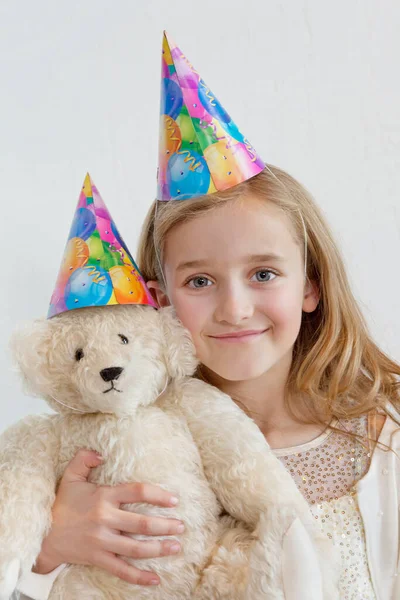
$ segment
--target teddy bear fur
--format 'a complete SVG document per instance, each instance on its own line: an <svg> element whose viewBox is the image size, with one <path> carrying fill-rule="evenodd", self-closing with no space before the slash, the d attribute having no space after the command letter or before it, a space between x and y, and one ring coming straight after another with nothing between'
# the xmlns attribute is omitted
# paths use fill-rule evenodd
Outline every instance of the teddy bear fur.
<svg viewBox="0 0 400 600"><path fill-rule="evenodd" d="M206 600L233 600L284 599L280 575L282 538L299 513L307 520L305 502L282 465L273 455L259 429L230 398L215 388L193 377L197 362L190 336L169 308L157 311L149 307L117 306L71 310L49 320L38 320L14 337L13 348L26 384L31 393L42 396L57 413L52 415L28 416L0 435L0 598L9 598L22 572L30 571L40 551L42 540L51 527L51 511L58 483L68 463L82 446L103 454L104 463L91 471L90 482L111 486L133 482L150 482L176 494L181 500L176 508L163 508L142 503L122 505L125 510L143 514L182 519L185 523L185 533L178 537L183 549L180 554L153 559L124 559L141 569L155 571L161 578L161 586L147 587L132 585L94 566L69 565L59 574L50 593L49 600L103 599ZM105 382L100 372L113 366L123 370L116 380Z"/></svg>

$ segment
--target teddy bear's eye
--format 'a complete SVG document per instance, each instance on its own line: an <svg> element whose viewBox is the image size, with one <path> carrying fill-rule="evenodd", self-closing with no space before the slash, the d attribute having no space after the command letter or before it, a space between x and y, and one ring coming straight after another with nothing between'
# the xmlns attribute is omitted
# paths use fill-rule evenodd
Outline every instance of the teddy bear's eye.
<svg viewBox="0 0 400 600"><path fill-rule="evenodd" d="M129 342L128 338L122 334L118 334L123 344L128 344Z"/></svg>
<svg viewBox="0 0 400 600"><path fill-rule="evenodd" d="M79 348L80 349L77 349L75 353L75 357L76 361L80 361L84 356L84 354L83 349Z"/></svg>

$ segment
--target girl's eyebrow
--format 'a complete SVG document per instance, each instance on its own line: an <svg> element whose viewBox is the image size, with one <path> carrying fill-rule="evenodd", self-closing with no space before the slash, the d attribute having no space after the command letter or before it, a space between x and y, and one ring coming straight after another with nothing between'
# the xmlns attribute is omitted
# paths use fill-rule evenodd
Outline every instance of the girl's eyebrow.
<svg viewBox="0 0 400 600"><path fill-rule="evenodd" d="M251 255L245 258L243 262L267 262L272 261L281 262L285 262L285 257L281 255L271 252L270 253L264 254L255 255Z"/></svg>
<svg viewBox="0 0 400 600"><path fill-rule="evenodd" d="M283 256L270 252L272 253L251 255L243 258L242 263L243 264L259 262L266 262L273 261L282 263L286 260ZM211 261L204 259L197 259L199 260L188 261L182 262L177 265L176 271L180 271L191 268L198 268L203 267L209 265Z"/></svg>

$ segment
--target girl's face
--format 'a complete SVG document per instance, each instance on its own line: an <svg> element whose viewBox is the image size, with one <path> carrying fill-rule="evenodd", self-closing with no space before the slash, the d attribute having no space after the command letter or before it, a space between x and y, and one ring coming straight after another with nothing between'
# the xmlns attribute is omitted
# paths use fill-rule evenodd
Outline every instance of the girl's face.
<svg viewBox="0 0 400 600"><path fill-rule="evenodd" d="M174 227L167 235L163 265L167 288L165 295L157 282L149 282L149 287L155 289L158 301L163 306L171 303L183 324L191 333L200 362L220 377L230 381L243 381L259 377L271 369L287 366L291 361L292 349L301 325L302 311L312 312L319 302L315 285L305 283L302 252L294 240L289 219L276 207L252 196L240 203L229 202L208 213Z"/></svg>

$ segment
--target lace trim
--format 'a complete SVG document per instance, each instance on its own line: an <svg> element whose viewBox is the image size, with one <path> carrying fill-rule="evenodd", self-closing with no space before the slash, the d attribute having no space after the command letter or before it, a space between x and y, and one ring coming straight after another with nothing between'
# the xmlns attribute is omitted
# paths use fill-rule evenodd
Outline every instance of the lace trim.
<svg viewBox="0 0 400 600"><path fill-rule="evenodd" d="M308 450L317 447L327 440L334 431L328 426L320 435L313 439L308 442L298 445L286 448L272 449L273 452L277 457L282 456L287 456L300 453ZM337 418L333 418L330 424L331 426L336 427L338 422Z"/></svg>

